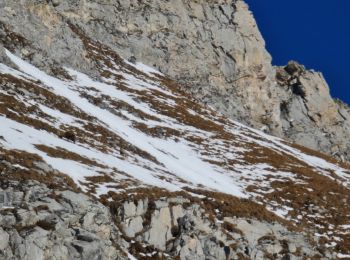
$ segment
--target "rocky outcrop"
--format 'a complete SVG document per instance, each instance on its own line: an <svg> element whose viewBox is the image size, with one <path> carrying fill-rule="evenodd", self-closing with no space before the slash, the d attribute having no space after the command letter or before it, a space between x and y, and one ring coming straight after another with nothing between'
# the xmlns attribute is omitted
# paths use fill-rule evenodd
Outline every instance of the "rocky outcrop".
<svg viewBox="0 0 350 260"><path fill-rule="evenodd" d="M343 160L349 160L350 152L350 147L347 141L350 136L350 111L348 106L341 101L332 99L329 92L329 88L324 78L321 73L310 70L306 70L305 67L295 62L291 62L286 66L277 68L276 78L281 89L279 96L281 102L280 106L281 110L281 119L284 136L313 149L328 153Z"/></svg>
<svg viewBox="0 0 350 260"><path fill-rule="evenodd" d="M114 259L127 259L126 254L121 249L117 242L119 238L119 234L107 207L82 194L67 190L63 191L52 190L45 185L36 181L30 181L22 182L10 181L1 183L0 196L0 259Z"/></svg>
<svg viewBox="0 0 350 260"><path fill-rule="evenodd" d="M35 181L18 182L10 181L2 184L0 191L0 259L120 259L126 259L133 257L126 252L132 253L137 259L174 259L177 255L181 259L265 259L269 257L276 259L302 259L303 255L332 258L332 253L316 251L307 238L306 234L288 230L285 226L278 223L237 217L222 217L219 209L215 210L215 215L210 215L203 205L192 203L190 199L179 197L152 199L145 198L134 200L125 200L116 207L112 205L112 214L106 206L85 195L68 190L58 191L53 190L46 185Z"/></svg>
<svg viewBox="0 0 350 260"><path fill-rule="evenodd" d="M154 201L146 199L142 199L126 201L118 208L117 218L121 225L124 234L131 243L131 251L136 256L156 255L161 250L162 255L170 257L180 256L180 259L263 259L300 259L305 255L309 256L322 257L321 253L316 251L314 246L306 239L305 234L291 231L279 223L267 222L260 220L235 217L222 217L219 208L215 212L215 216L210 216L203 205L193 204L190 200L179 197L174 198L161 198ZM323 252L323 257L332 258L332 254ZM152 250L146 249L152 245Z"/></svg>

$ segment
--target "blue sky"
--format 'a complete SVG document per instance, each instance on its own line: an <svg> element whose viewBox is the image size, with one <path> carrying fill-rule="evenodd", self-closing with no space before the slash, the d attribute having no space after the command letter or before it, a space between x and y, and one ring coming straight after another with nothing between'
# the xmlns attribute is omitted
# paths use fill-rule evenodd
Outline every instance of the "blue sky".
<svg viewBox="0 0 350 260"><path fill-rule="evenodd" d="M254 14L261 32L265 39L268 50L273 57L273 65L284 65L290 60L295 60L303 64L309 69L314 69L323 73L330 87L331 91L333 97L338 97L350 105L350 17L349 13L350 9L350 0L246 0Z"/></svg>

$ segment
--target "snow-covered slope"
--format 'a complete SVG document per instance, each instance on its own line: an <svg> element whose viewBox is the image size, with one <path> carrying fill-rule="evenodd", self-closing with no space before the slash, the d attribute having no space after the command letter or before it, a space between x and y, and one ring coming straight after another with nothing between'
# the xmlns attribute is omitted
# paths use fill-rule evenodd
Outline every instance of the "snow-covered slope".
<svg viewBox="0 0 350 260"><path fill-rule="evenodd" d="M70 177L85 192L106 198L117 193L132 192L140 188L163 188L169 191L184 191L193 196L208 196L207 191L225 193L233 196L252 200L264 206L272 212L295 225L305 226L317 236L324 237L326 247L333 247L344 253L350 242L350 194L350 167L326 156L286 142L223 117L212 109L197 104L189 97L179 91L175 84L160 73L140 63L132 64L122 59L107 48L84 38L88 57L93 59L102 77L94 80L89 76L69 68L57 72L55 76L49 75L6 50L13 67L0 64L0 131L1 155L16 150L39 156L56 170ZM19 163L13 166L20 170L32 170Z"/></svg>

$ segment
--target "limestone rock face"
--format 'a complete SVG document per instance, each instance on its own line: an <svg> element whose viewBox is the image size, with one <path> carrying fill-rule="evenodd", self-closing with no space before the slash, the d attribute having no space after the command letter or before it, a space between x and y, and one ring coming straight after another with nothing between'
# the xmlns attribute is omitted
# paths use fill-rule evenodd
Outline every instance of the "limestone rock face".
<svg viewBox="0 0 350 260"><path fill-rule="evenodd" d="M329 88L322 74L311 70L306 70L305 67L295 62L290 62L287 66L277 68L276 78L281 88L279 96L281 111L281 120L283 131L283 135L301 144L316 150L333 155L343 160L349 160L350 156L349 150L350 148L347 141L350 136L350 115L348 106L340 101L331 98Z"/></svg>
<svg viewBox="0 0 350 260"><path fill-rule="evenodd" d="M127 0L119 1L85 1L81 0L67 1L48 1L30 0L19 4L15 1L5 0L0 3L0 37L1 45L15 52L35 65L53 74L63 66L71 67L95 77L99 76L94 67L94 62L87 57L81 41L72 30L72 25L79 27L90 37L107 45L131 61L140 61L159 70L182 84L185 90L193 94L195 98L234 119L281 137L287 138L314 149L349 160L348 147L344 144L349 136L348 109L346 105L336 103L330 97L327 85L322 76L315 72L304 72L298 77L300 89L291 87L292 81L280 81L281 76L271 64L271 57L265 48L265 44L254 19L247 6L242 0L203 1L185 0L166 1L162 0L146 1ZM8 63L1 46L0 60ZM307 92L305 97L300 96L303 90ZM289 126L293 116L294 126ZM286 108L290 114L286 117Z"/></svg>
<svg viewBox="0 0 350 260"><path fill-rule="evenodd" d="M30 58L35 65L51 70L54 66L61 65L71 66L94 75L96 73L84 55L82 44L70 29L69 24L77 25L91 37L108 45L128 59L133 58L156 68L180 82L199 99L217 108L225 114L260 128L265 121L272 122L268 127L275 133L279 133L279 122L271 117L278 117L278 109L269 102L274 95L274 70L271 64L271 58L264 46L264 41L246 4L242 1L227 0L223 1L197 1L187 0L165 1L161 0L151 1L127 1L100 2L91 1L54 1L48 4L40 1L27 1L22 7L12 1L4 1L0 13L5 26L28 39L35 39L27 44L23 42L23 48L16 51L23 56ZM18 48L11 42L3 42L7 48Z"/></svg>
<svg viewBox="0 0 350 260"><path fill-rule="evenodd" d="M177 197L176 202L171 198L160 198L153 202L144 201L143 205L148 205L145 211L140 216L135 211L130 215L123 209L131 207L135 209L141 204L139 199L136 204L131 201L125 201L118 209L117 218L124 226L123 234L128 236L131 242L129 250L136 256L143 256L154 257L160 251L157 255L170 259L178 255L182 260L199 259L237 259L241 258L258 259L265 259L272 255L274 259L301 259L303 255L318 255L318 252L314 250L303 233L290 231L280 224L244 218L230 217L225 217L220 220L220 211L216 212L218 216L210 218L205 208L195 203L189 204L189 200ZM127 224L141 218L143 225L143 230L132 236ZM324 251L324 257L333 258L332 254Z"/></svg>
<svg viewBox="0 0 350 260"><path fill-rule="evenodd" d="M0 259L24 259L28 260L53 259L128 259L128 251L138 259L144 257L154 259L160 258L167 259L173 259L177 256L181 259L235 259L239 258L262 259L272 255L278 259L301 259L303 254L310 256L320 256L321 252L315 249L309 242L305 234L290 231L281 224L256 219L231 217L220 217L220 210L211 216L203 206L181 197L158 198L150 201L145 195L144 199L132 200L125 200L112 210L86 195L69 190L56 191L36 181L10 181L2 184L7 188L0 188L0 194L6 194L22 193L21 197L16 200L12 199L7 202L12 206L0 208ZM322 255L329 258L333 257L332 252L322 251Z"/></svg>
<svg viewBox="0 0 350 260"><path fill-rule="evenodd" d="M115 246L116 241L122 242L116 226L114 224L108 208L97 202L85 195L68 190L64 191L55 191L36 181L31 181L21 182L11 181L6 183L2 183L5 189L0 188L0 194L4 194L15 195L7 202L12 206L0 207L0 259L25 259L29 260L50 259L127 259L124 255L125 253ZM23 195L17 199L12 198L20 193Z"/></svg>

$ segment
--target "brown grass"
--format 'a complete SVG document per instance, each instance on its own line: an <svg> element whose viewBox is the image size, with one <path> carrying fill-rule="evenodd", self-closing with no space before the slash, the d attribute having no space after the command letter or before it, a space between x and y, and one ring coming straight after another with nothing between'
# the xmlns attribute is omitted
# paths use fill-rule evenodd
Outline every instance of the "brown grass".
<svg viewBox="0 0 350 260"><path fill-rule="evenodd" d="M55 230L55 228L56 224L53 222L52 222L45 220L39 220L36 224L36 226L38 226L45 230L49 231L54 230Z"/></svg>
<svg viewBox="0 0 350 260"><path fill-rule="evenodd" d="M0 82L5 90L12 89L10 90L20 91L20 89L24 89L32 93L37 97L35 100L36 101L61 112L78 118L84 120L88 121L92 121L94 118L77 109L70 101L63 97L56 95L47 89L40 87L40 82L35 82L27 80L20 79L9 74L0 74ZM6 87L9 83L13 87ZM20 96L21 92L18 93ZM40 98L43 96L44 98Z"/></svg>
<svg viewBox="0 0 350 260"><path fill-rule="evenodd" d="M286 142L286 144L297 149L306 154L309 155L317 157L323 159L328 162L339 166L349 171L349 177L350 175L350 164L346 162L343 162L332 157L321 152L299 145L295 143L292 143Z"/></svg>
<svg viewBox="0 0 350 260"><path fill-rule="evenodd" d="M0 176L0 182L3 183L13 180L20 182L25 182L29 180L34 180L47 185L50 189L64 190L68 189L73 191L80 192L80 190L71 178L63 174L56 171L44 173L36 165L37 162L43 162L42 158L37 155L22 151L12 150L6 150L0 147L0 156L2 157L2 161L6 161L12 165L17 164L29 169L28 170L19 168L8 167L0 162L0 172L3 172Z"/></svg>
<svg viewBox="0 0 350 260"><path fill-rule="evenodd" d="M141 131L142 132L154 137L160 138L164 138L177 137L182 136L181 132L171 128L167 127L162 127L158 126L154 127L150 127L147 125L143 123L133 123L133 127Z"/></svg>
<svg viewBox="0 0 350 260"><path fill-rule="evenodd" d="M237 225L235 225L226 221L224 221L223 225L222 223L222 228L232 233L236 233L241 235L242 236L243 236L243 232L239 229L235 226Z"/></svg>
<svg viewBox="0 0 350 260"><path fill-rule="evenodd" d="M17 122L33 126L36 130L47 130L45 131L58 135L59 131L47 123L40 120L27 116L32 113L33 115L37 114L40 118L44 118L51 119L46 115L45 115L39 111L37 107L33 106L28 107L22 102L18 100L14 97L9 95L0 94L0 113L13 120Z"/></svg>
<svg viewBox="0 0 350 260"><path fill-rule="evenodd" d="M14 51L16 46L16 48L20 47L24 48L23 47L31 45L29 41L26 38L19 34L11 30L8 25L7 26L4 22L0 21L0 30L5 32L5 34L6 36L0 38L0 42L4 45L4 47L12 51Z"/></svg>
<svg viewBox="0 0 350 260"><path fill-rule="evenodd" d="M52 118L45 114L34 106L28 107L13 96L0 94L0 114L3 114L15 121L29 125L39 130L44 130L54 134L59 137L78 142L87 144L105 153L112 151L112 148L123 151L124 156L128 151L132 154L137 154L141 157L146 158L158 164L160 163L152 156L146 152L141 150L137 147L130 144L115 134L99 124L96 119L76 109L69 101L62 97L58 96L47 90L38 86L37 83L19 79L7 74L0 74L0 83L7 84L12 84L19 87L12 87L11 90L16 90L19 96L24 93L19 90L23 88L39 97L36 101L61 112L75 117L80 120L84 127L84 131L80 128L76 127L61 126L61 129L57 129L49 124L38 119L34 119L29 115L36 115L40 118L44 118L51 122ZM40 99L43 95L45 99ZM100 133L97 137L96 133ZM4 87L7 90L11 89ZM101 144L96 143L95 140Z"/></svg>
<svg viewBox="0 0 350 260"><path fill-rule="evenodd" d="M187 190L191 192L207 196L200 200L202 205L206 210L208 212L215 216L216 215L215 208L220 210L221 217L234 217L255 219L265 221L272 223L276 222L280 223L284 225L291 230L295 230L295 227L288 221L282 219L266 209L267 208L263 205L258 204L251 200L238 198L230 195L218 192L214 192L202 190L195 190L188 188Z"/></svg>
<svg viewBox="0 0 350 260"><path fill-rule="evenodd" d="M44 152L51 157L60 158L62 159L76 161L83 164L102 168L106 168L106 166L105 166L85 157L79 155L70 151L65 150L65 149L60 147L56 147L54 148L43 145L35 145L36 148Z"/></svg>

